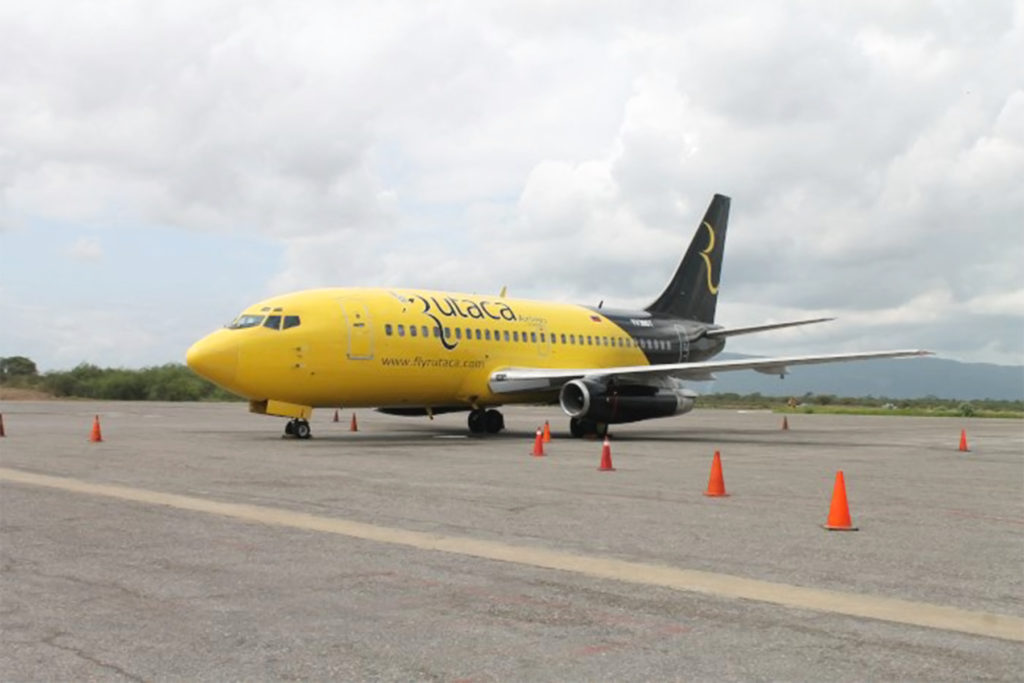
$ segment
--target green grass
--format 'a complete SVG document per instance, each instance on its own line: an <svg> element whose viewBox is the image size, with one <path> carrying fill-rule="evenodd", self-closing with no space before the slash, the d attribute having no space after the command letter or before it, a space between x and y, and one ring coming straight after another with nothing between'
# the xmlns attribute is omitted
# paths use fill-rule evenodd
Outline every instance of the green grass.
<svg viewBox="0 0 1024 683"><path fill-rule="evenodd" d="M1024 411L1004 410L980 410L976 409L969 415L956 408L905 408L887 409L879 407L857 406L805 406L796 408L781 407L773 409L773 412L783 414L838 414L861 415L896 416L935 417L961 417L1007 419L1024 419Z"/></svg>

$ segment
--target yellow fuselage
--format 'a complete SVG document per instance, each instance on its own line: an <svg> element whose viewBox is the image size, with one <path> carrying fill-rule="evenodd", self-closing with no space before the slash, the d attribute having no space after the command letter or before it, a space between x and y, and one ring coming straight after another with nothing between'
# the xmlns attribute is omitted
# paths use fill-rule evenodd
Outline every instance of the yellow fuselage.
<svg viewBox="0 0 1024 683"><path fill-rule="evenodd" d="M271 400L312 407L429 407L450 406L481 407L512 402L552 401L555 394L496 396L487 385L492 372L519 367L564 369L646 365L648 359L632 337L597 311L575 305L484 296L401 289L341 288L316 290L272 298L251 307L232 326L209 335L189 349L188 365L228 390L254 401Z"/></svg>

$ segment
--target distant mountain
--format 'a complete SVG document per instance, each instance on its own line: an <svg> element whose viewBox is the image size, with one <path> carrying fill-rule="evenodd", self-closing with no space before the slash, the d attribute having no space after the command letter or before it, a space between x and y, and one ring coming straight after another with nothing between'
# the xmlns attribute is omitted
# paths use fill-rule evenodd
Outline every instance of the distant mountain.
<svg viewBox="0 0 1024 683"><path fill-rule="evenodd" d="M928 396L949 399L977 400L982 399L1005 400L1024 400L1024 367L962 362L931 357L923 358L874 360L814 366L795 366L784 379L751 371L717 373L717 381L695 384L694 388L701 393L729 393L748 394L757 392L769 396L801 396L807 393L854 397L922 398ZM752 358L744 355L724 353L717 358L726 359Z"/></svg>

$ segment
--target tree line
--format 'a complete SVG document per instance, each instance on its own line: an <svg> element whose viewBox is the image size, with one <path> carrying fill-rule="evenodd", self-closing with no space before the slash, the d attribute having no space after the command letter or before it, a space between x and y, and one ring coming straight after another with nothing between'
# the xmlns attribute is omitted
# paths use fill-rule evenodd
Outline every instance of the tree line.
<svg viewBox="0 0 1024 683"><path fill-rule="evenodd" d="M68 371L49 371L41 374L32 360L22 356L0 358L0 382L7 387L38 390L56 396L105 400L196 401L228 401L241 399L199 376L183 364L173 363L139 369L101 368L93 364L83 363Z"/></svg>
<svg viewBox="0 0 1024 683"><path fill-rule="evenodd" d="M868 408L884 411L920 412L931 411L943 411L967 417L1001 413L1018 414L1024 412L1024 401L1017 400L975 399L969 400L940 398L932 395L919 398L861 397L842 397L830 394L819 394L807 393L797 397L765 396L759 393L748 394L720 393L701 395L698 400L701 407L715 408L770 409L786 408L810 413L817 409Z"/></svg>
<svg viewBox="0 0 1024 683"><path fill-rule="evenodd" d="M191 401L232 401L241 399L197 375L185 365L174 363L140 369L102 368L85 362L68 371L51 371L40 374L35 363L31 359L21 356L0 358L0 381L4 386L34 389L59 397L114 400ZM710 408L769 409L774 410L786 408L808 412L818 408L869 408L898 411L946 411L965 416L980 415L988 413L1024 413L1024 401L943 399L933 396L911 399L898 399L882 397L840 397L833 395L805 394L799 397L728 393L700 395L698 407Z"/></svg>

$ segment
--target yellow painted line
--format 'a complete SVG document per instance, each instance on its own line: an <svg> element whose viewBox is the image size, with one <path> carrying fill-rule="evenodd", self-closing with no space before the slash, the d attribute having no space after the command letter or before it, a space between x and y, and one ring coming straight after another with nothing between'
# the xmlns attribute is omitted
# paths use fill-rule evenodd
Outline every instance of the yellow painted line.
<svg viewBox="0 0 1024 683"><path fill-rule="evenodd" d="M0 467L0 481L48 488L214 515L268 525L334 534L377 542L568 572L591 577L666 588L732 599L745 599L793 608L879 620L1014 641L1024 642L1024 619L1007 615L968 611L955 608L890 598L795 586L716 573L582 555L476 539L405 530L261 506L220 502L205 499L113 485L95 484L73 479L36 474Z"/></svg>

